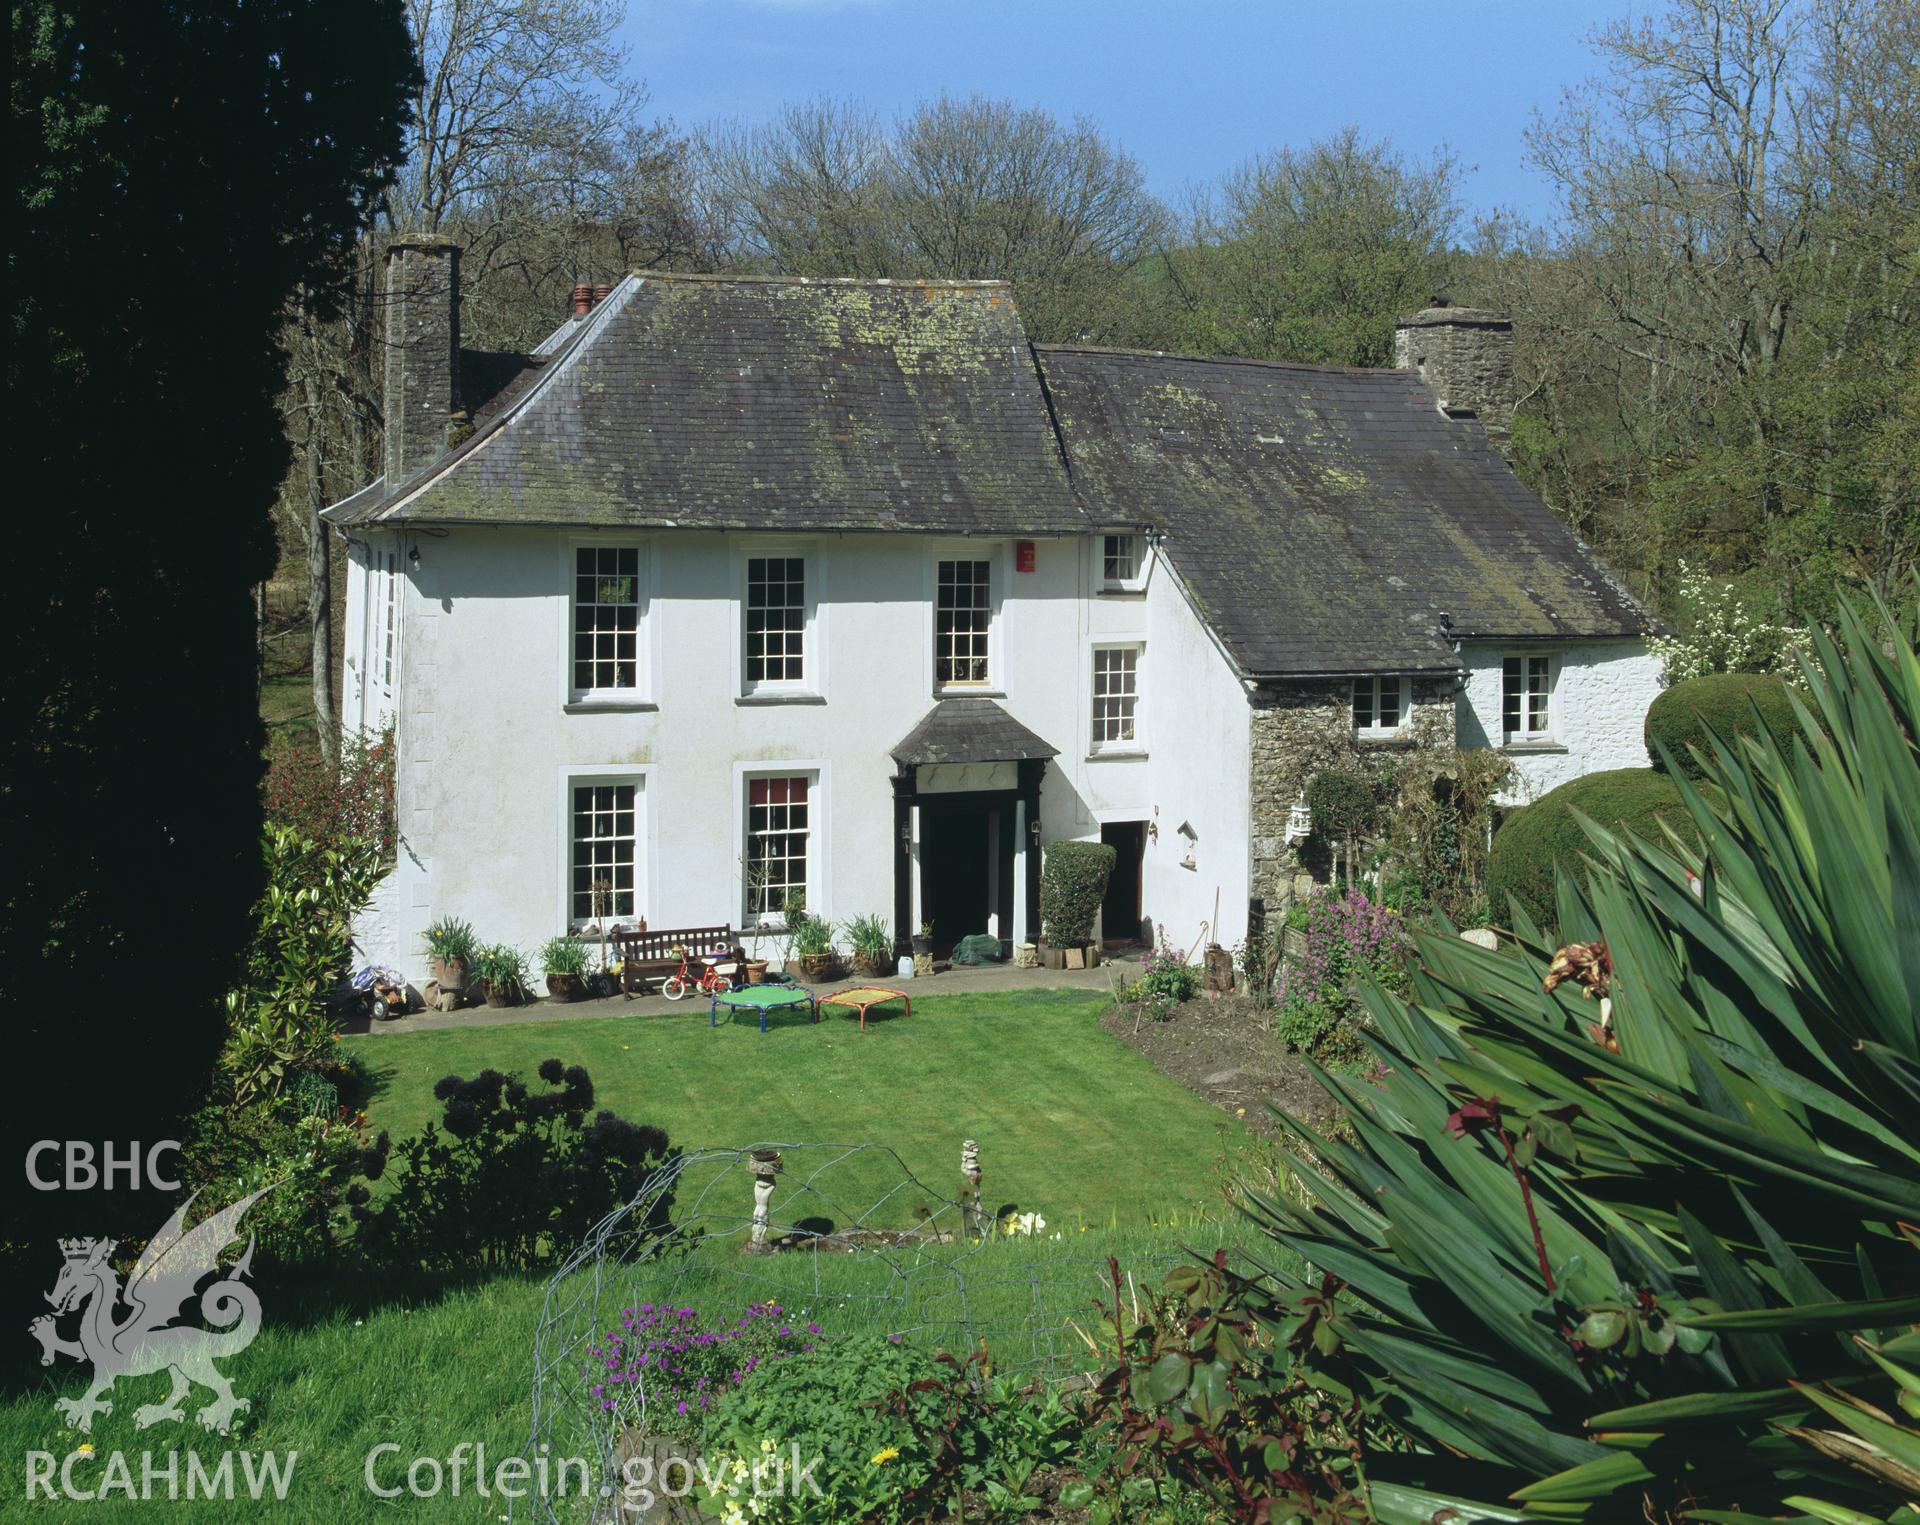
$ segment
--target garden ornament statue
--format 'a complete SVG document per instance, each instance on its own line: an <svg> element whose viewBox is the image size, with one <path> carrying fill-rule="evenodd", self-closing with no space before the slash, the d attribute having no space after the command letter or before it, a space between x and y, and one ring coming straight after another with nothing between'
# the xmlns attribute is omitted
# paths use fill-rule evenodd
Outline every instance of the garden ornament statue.
<svg viewBox="0 0 1920 1525"><path fill-rule="evenodd" d="M977 1142L971 1139L963 1141L961 1160L961 1171L966 1184L962 1197L967 1232L975 1238L984 1239L986 1232L986 1221L980 1197L982 1175Z"/></svg>
<svg viewBox="0 0 1920 1525"><path fill-rule="evenodd" d="M760 1249L765 1247L770 1219L770 1203L776 1180L783 1168L783 1159L776 1150L764 1149L752 1152L752 1163L754 1202L749 1248Z"/></svg>

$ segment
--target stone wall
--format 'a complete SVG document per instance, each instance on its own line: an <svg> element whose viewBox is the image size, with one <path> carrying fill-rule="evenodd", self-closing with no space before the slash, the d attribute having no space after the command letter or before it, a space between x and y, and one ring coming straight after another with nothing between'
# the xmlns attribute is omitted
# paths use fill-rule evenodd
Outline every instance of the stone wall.
<svg viewBox="0 0 1920 1525"><path fill-rule="evenodd" d="M1259 685L1251 697L1251 859L1250 896L1261 901L1268 916L1276 915L1314 885L1313 872L1298 850L1306 844L1285 842L1288 812L1313 774L1330 768L1380 770L1424 747L1442 751L1453 746L1456 729L1452 675L1412 679L1412 708L1404 739L1360 740L1353 729L1351 680L1344 679L1303 680Z"/></svg>
<svg viewBox="0 0 1920 1525"><path fill-rule="evenodd" d="M1510 438L1515 393L1512 324L1506 317L1484 310L1447 307L1430 309L1397 320L1395 336L1395 363L1398 368L1415 370L1442 407L1475 413L1493 444L1504 447Z"/></svg>

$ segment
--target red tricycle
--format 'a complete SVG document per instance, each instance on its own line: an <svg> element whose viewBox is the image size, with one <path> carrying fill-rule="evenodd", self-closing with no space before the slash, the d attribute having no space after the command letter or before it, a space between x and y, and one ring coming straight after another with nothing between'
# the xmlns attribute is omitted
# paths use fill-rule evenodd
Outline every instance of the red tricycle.
<svg viewBox="0 0 1920 1525"><path fill-rule="evenodd" d="M693 990L712 996L729 993L733 987L733 975L738 972L738 964L733 961L733 949L718 946L702 957L703 971L697 978L693 976L684 953L677 972L666 977L659 991L670 1000L677 1001Z"/></svg>

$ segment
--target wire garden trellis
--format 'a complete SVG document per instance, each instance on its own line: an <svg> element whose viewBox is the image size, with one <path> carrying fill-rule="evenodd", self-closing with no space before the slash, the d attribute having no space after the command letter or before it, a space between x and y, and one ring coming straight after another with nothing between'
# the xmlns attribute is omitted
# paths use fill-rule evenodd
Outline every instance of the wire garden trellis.
<svg viewBox="0 0 1920 1525"><path fill-rule="evenodd" d="M777 1143L684 1152L651 1176L628 1204L603 1220L550 1280L535 1340L529 1457L580 1458L588 1467L586 1516L615 1518L611 1505L596 1511L590 1500L618 1499L631 1438L645 1432L648 1397L642 1374L607 1398L596 1346L642 1305L731 1313L771 1301L826 1324L825 1339L842 1332L886 1333L925 1347L965 1353L985 1346L998 1373L1059 1377L1103 1364L1086 1330L1108 1273L1105 1260L1072 1253L1071 1241L1005 1234L1001 1218L983 1211L977 1197L951 1198L922 1182L889 1147L879 1144ZM1170 1241L1163 1253L1129 1256L1131 1271L1165 1270L1185 1258ZM525 1502L535 1520L560 1520L561 1499L536 1495ZM977 1187L979 1165L970 1140L962 1164Z"/></svg>

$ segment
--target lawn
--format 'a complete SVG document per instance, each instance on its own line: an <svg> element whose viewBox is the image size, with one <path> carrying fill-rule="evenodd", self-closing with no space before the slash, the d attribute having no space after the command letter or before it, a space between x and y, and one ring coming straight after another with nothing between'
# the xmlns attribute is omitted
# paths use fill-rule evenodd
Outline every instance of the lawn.
<svg viewBox="0 0 1920 1525"><path fill-rule="evenodd" d="M1225 1118L1099 1027L1103 995L1031 990L915 999L911 1018L871 1021L865 1034L844 1014L771 1027L764 1036L748 1019L710 1029L705 1003L666 1015L640 1015L455 1029L347 1040L377 1077L370 1120L401 1138L438 1114L432 1087L445 1074L471 1075L488 1066L529 1076L549 1056L588 1068L600 1104L631 1120L662 1126L675 1144L690 1149L772 1143L885 1144L930 1194L958 1195L961 1141L971 1137L980 1145L986 1205L1039 1212L1061 1229L1162 1220L1212 1198ZM892 1160L862 1158L839 1168L830 1184L844 1206L864 1208L900 1183ZM903 1193L897 1223L905 1224L915 1198Z"/></svg>
<svg viewBox="0 0 1920 1525"><path fill-rule="evenodd" d="M685 1257L578 1278L550 1301L546 1278L505 1276L432 1294L360 1279L307 1296L275 1295L255 1344L222 1365L252 1409L230 1440L171 1425L138 1431L133 1411L165 1394L160 1377L124 1378L115 1409L85 1438L67 1429L52 1402L85 1386L70 1362L0 1403L0 1515L61 1520L84 1511L65 1497L22 1504L27 1453L67 1457L85 1439L96 1452L73 1470L75 1489L100 1490L114 1452L126 1458L137 1491L144 1452L161 1471L160 1497L144 1503L110 1493L83 1513L111 1520L162 1507L181 1520L500 1520L507 1502L473 1494L470 1462L463 1497L377 1499L365 1481L370 1450L395 1444L375 1462L375 1482L392 1487L413 1457L447 1458L458 1444L484 1443L491 1466L529 1444L535 1339L544 1307L567 1311L549 1346L562 1387L575 1380L570 1351L616 1320L620 1306L671 1299L713 1317L770 1296L818 1321L829 1336L879 1331L954 1349L984 1337L1003 1369L1099 1364L1075 1328L1088 1329L1106 1255L1148 1286L1190 1246L1247 1242L1249 1227L1222 1211L1216 1182L1226 1120L1099 1028L1102 1000L1077 992L918 998L911 1019L874 1023L863 1037L851 1022L708 1029L705 1010L378 1035L346 1040L377 1076L372 1122L404 1136L434 1116L433 1082L490 1066L529 1075L549 1056L588 1067L604 1107L659 1125L687 1149L752 1143L885 1143L900 1157L862 1153L837 1166L822 1187L858 1209L894 1190L881 1215L909 1225L917 1207L957 1193L960 1140L980 1141L988 1207L1009 1203L1047 1217L1041 1236L859 1256L803 1254L742 1258L734 1241L707 1243ZM299 1455L284 1503L163 1502L165 1469L176 1455L184 1490L188 1449L212 1467L224 1451ZM773 1205L776 1226L819 1206L791 1181ZM736 1219L750 1206L727 1176L715 1186ZM562 1414L554 1449L571 1455L579 1428ZM699 1182L686 1181L678 1205L689 1210Z"/></svg>

